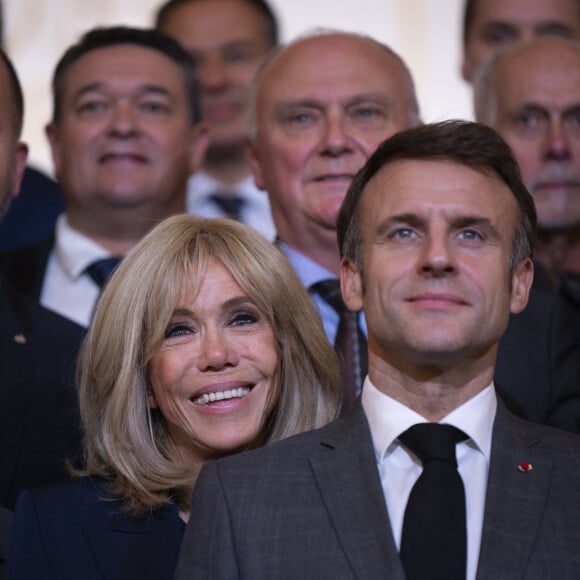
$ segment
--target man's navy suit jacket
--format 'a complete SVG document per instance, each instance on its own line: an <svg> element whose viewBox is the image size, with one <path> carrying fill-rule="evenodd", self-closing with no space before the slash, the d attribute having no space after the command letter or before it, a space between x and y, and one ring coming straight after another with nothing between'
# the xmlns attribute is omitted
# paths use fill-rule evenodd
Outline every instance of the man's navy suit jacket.
<svg viewBox="0 0 580 580"><path fill-rule="evenodd" d="M129 515L120 501L114 498L106 481L98 478L82 478L21 494L14 515L11 563L13 580L172 580L185 525L180 518L176 504L167 504L140 519Z"/></svg>
<svg viewBox="0 0 580 580"><path fill-rule="evenodd" d="M0 285L0 505L11 509L20 490L67 478L66 460L77 458L81 449L81 435L77 396L74 380L77 352L85 331L79 326L41 307L8 286L2 281Z"/></svg>
<svg viewBox="0 0 580 580"><path fill-rule="evenodd" d="M32 167L26 166L19 194L11 203L9 208L2 220L2 226L0 230L0 251L5 251L39 242L49 236L53 230L58 215L64 211L64 202L59 184L45 174Z"/></svg>
<svg viewBox="0 0 580 580"><path fill-rule="evenodd" d="M319 430L299 435L260 449L206 464L202 470L193 494L191 517L182 544L175 580L260 580L281 579L318 580L322 578L370 580L381 578L404 580L404 574L391 529L370 432L364 411L359 403L351 414ZM523 421L510 413L500 402L494 424L485 510L477 580L548 579L577 580L580 576L580 436ZM533 470L523 471L517 468L523 462L531 463Z"/></svg>

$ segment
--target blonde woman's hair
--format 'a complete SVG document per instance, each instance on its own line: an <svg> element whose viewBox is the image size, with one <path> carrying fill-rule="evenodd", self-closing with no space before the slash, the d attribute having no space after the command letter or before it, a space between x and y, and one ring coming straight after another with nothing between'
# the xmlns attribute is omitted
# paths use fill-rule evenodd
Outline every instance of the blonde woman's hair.
<svg viewBox="0 0 580 580"><path fill-rule="evenodd" d="M284 255L261 235L247 227L229 220L207 220L188 215L179 215L167 219L152 230L124 259L103 292L81 354L79 384L81 415L85 431L85 474L103 476L114 481L115 492L126 499L128 509L136 515L171 500L187 510L191 491L201 465L184 465L169 435L165 421L159 410L148 408L148 363L161 345L180 295L186 288L195 294L201 285L208 260L213 257L221 261L240 287L267 319L277 339L280 354L278 399L263 423L263 430L252 446L257 446L322 426L337 416L341 398L336 356L327 339L311 300Z"/></svg>

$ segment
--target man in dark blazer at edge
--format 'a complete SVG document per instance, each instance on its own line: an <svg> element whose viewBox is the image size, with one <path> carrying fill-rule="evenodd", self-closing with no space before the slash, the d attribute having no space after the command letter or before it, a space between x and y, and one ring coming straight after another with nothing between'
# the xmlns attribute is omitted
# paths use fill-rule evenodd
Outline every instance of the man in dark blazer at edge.
<svg viewBox="0 0 580 580"><path fill-rule="evenodd" d="M9 556L8 552L10 544L10 534L12 519L12 512L0 507L0 580L8 580L9 560Z"/></svg>
<svg viewBox="0 0 580 580"><path fill-rule="evenodd" d="M73 458L80 452L81 440L74 377L76 353L84 332L82 328L28 300L8 285L0 273L0 506L11 508L20 490L67 477L66 458ZM18 193L27 155L27 147L20 140L23 116L23 101L21 88L13 66L0 50L0 176L0 219L4 214L10 200Z"/></svg>
<svg viewBox="0 0 580 580"><path fill-rule="evenodd" d="M435 566L424 575L406 574L407 566L399 555L410 490L423 471L421 460L400 439L415 424L444 423L462 430L464 439L454 447L465 500L454 505L467 508L463 518L465 566L455 577L470 580L580 578L580 509L580 436L521 420L510 413L495 392L493 377L498 342L511 314L525 309L533 275L531 255L536 218L533 203L521 180L508 146L490 129L473 123L455 121L415 128L385 140L354 179L339 213L338 234L341 256L341 289L348 308L365 311L369 338L369 375L353 412L323 428L268 447L204 465L194 491L191 518L182 546L176 579L231 579L408 578L451 579ZM439 518L422 548L445 539L450 530L447 518ZM453 561L461 549L458 542L445 562Z"/></svg>
<svg viewBox="0 0 580 580"><path fill-rule="evenodd" d="M283 46L266 59L255 79L250 101L249 153L256 181L269 195L281 249L286 253L306 288L325 278L338 278L340 263L335 227L341 192L343 197L353 175L382 140L397 132L421 123L411 76L404 62L388 47L364 36L339 32L310 34ZM544 290L533 289L527 309L522 314L510 317L508 328L500 343L496 369L497 386L508 408L523 418L580 433L580 344L576 339L574 324L567 305ZM334 343L338 315L313 292L313 300L319 310L330 341ZM321 173L337 179L310 179Z"/></svg>

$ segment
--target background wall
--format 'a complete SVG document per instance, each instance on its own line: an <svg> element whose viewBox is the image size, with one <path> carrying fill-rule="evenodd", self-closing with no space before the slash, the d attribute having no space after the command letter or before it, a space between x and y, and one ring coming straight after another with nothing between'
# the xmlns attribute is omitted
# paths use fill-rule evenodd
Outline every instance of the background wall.
<svg viewBox="0 0 580 580"><path fill-rule="evenodd" d="M336 28L368 34L389 45L406 60L415 79L424 121L471 117L470 91L459 75L460 55L460 27L463 0L307 0L270 0L280 19L283 40L288 40L307 30L320 26ZM4 0L5 36L6 47L16 65L24 87L26 103L24 138L29 144L31 162L51 172L52 168L49 151L44 135L44 127L51 114L50 78L56 62L64 50L87 29L96 25L123 24L145 26L150 24L160 0L100 0L96 3L85 0Z"/></svg>

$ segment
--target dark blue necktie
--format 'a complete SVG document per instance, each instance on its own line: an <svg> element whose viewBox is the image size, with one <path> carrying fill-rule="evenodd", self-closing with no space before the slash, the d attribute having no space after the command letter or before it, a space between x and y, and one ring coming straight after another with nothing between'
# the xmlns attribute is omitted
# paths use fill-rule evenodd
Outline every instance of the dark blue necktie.
<svg viewBox="0 0 580 580"><path fill-rule="evenodd" d="M244 200L236 194L229 194L215 193L209 197L215 204L219 206L225 217L239 221L241 217L241 209L244 204Z"/></svg>
<svg viewBox="0 0 580 580"><path fill-rule="evenodd" d="M96 284L102 289L114 270L121 260L121 257L111 257L97 260L88 265L85 270L91 277Z"/></svg>
<svg viewBox="0 0 580 580"><path fill-rule="evenodd" d="M422 473L412 489L405 510L400 553L407 580L465 580L467 553L465 494L463 483L457 469L456 454L456 443L467 439L467 434L452 426L433 423L416 424L399 436L399 440L421 460L423 467Z"/></svg>

